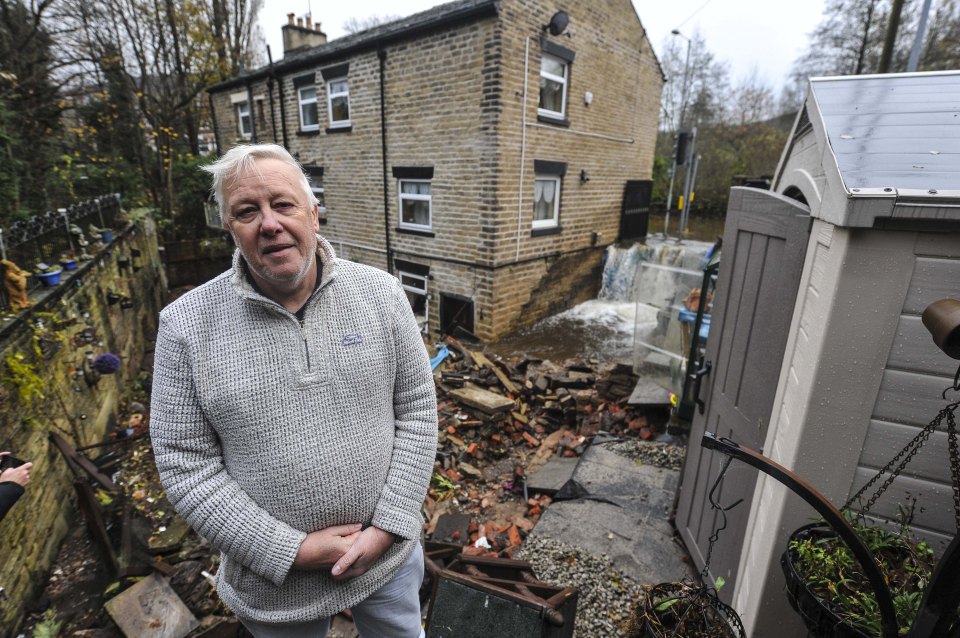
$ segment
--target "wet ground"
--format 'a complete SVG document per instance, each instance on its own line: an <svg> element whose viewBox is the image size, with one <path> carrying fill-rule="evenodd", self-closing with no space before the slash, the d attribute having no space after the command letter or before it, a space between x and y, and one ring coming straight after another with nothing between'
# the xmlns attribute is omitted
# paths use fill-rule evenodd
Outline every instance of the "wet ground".
<svg viewBox="0 0 960 638"><path fill-rule="evenodd" d="M632 362L635 323L637 314L637 304L630 302L591 300L563 313L550 317L529 328L517 332L489 346L489 350L504 357L522 356L557 361L573 358L593 359L614 363L628 363Z"/></svg>

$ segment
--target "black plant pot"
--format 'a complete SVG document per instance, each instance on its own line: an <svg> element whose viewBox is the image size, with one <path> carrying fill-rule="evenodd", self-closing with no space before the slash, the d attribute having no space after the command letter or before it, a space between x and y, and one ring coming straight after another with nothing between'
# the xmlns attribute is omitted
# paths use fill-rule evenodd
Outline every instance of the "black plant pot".
<svg viewBox="0 0 960 638"><path fill-rule="evenodd" d="M789 548L782 554L780 562L786 581L786 591L789 602L804 622L811 638L870 638L869 636L849 625L839 618L829 605L816 596L808 587L794 565L794 557ZM836 532L821 523L813 523L800 528L791 535L790 541L836 537Z"/></svg>

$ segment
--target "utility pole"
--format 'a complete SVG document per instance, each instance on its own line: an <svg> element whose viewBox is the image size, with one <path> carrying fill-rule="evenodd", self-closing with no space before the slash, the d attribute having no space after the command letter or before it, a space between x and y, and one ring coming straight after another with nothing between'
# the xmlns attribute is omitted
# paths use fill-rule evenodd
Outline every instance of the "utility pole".
<svg viewBox="0 0 960 638"><path fill-rule="evenodd" d="M689 203L689 197L691 192L693 175L693 159L695 156L696 148L697 128L695 127L691 130L688 155L690 159L687 163L687 168L684 183L683 198L682 200L680 225L678 233L678 237L682 240L686 225Z"/></svg>
<svg viewBox="0 0 960 638"><path fill-rule="evenodd" d="M697 173L701 157L698 153L695 158L691 157L692 173L689 189L685 199L684 208L682 219L682 226L680 230L681 236L685 235L690 217L690 213L692 209L692 202L695 196L695 189Z"/></svg>
<svg viewBox="0 0 960 638"><path fill-rule="evenodd" d="M907 68L908 73L917 71L920 52L925 34L928 16L932 0L925 0L921 13L916 35L911 52Z"/></svg>
<svg viewBox="0 0 960 638"><path fill-rule="evenodd" d="M881 58L879 64L878 73L889 73L895 41L899 26L904 0L893 0L889 21L887 26Z"/></svg>
<svg viewBox="0 0 960 638"><path fill-rule="evenodd" d="M668 237L668 232L670 213L672 202L674 183L677 166L685 163L687 155L689 133L681 129L678 133L676 142L674 146L674 152L670 175L670 182L666 207L664 231L664 238Z"/></svg>
<svg viewBox="0 0 960 638"><path fill-rule="evenodd" d="M664 238L668 236L669 219L672 202L674 182L677 166L685 163L687 152L687 139L689 134L683 128L685 117L685 113L689 75L690 54L692 41L677 29L673 29L671 33L686 39L687 45L683 81L681 93L681 108L677 131L678 135L673 162L671 167L670 182L665 215Z"/></svg>

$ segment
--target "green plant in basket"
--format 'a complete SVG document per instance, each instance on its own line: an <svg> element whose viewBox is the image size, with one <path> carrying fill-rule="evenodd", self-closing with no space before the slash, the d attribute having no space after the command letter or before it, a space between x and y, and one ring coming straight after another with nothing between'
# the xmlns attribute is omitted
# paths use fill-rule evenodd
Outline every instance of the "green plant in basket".
<svg viewBox="0 0 960 638"><path fill-rule="evenodd" d="M789 549L794 567L812 593L842 621L866 635L879 638L882 634L879 606L865 575L844 542L834 534L810 534L789 542ZM917 614L922 598L936 563L933 551L926 542L913 539L910 533L909 521L912 517L914 503L908 508L901 508L899 529L893 531L866 524L854 514L845 511L845 516L870 551L885 578L892 595L901 635L906 634Z"/></svg>

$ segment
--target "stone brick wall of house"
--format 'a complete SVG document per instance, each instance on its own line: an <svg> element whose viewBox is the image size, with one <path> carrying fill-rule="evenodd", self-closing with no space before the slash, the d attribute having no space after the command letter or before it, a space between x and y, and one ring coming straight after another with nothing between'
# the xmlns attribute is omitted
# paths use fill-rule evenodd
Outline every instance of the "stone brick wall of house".
<svg viewBox="0 0 960 638"><path fill-rule="evenodd" d="M583 302L597 298L602 280L604 248L590 248L582 251L578 251L498 269L493 286L497 293L493 306L494 313L515 318L510 328L517 329L528 327L540 319L563 311Z"/></svg>
<svg viewBox="0 0 960 638"><path fill-rule="evenodd" d="M491 258L496 229L492 222L496 216L496 154L494 128L498 101L489 90L499 72L495 62L499 35L495 20L489 19L448 28L433 34L386 47L385 65L390 233L393 257L430 266L432 299L429 323L432 331L439 327L439 292L474 297L476 329L491 336ZM283 78L289 148L305 166L322 166L326 216L321 231L340 253L353 260L387 269L383 206L383 168L381 151L379 61L376 51L368 51L339 60L332 60L315 69L293 72ZM392 167L432 167L432 237L398 231L399 197ZM326 90L321 69L344 63L348 63L351 129L347 132L330 132ZM320 131L309 135L301 132L294 79L313 74L316 83ZM235 88L213 95L221 128L226 131L237 131L236 112L230 97L247 89ZM251 93L266 95L266 82L253 82ZM273 141L270 130L257 130L259 141ZM484 114L478 119L477 105L484 105ZM239 141L234 134L226 148Z"/></svg>
<svg viewBox="0 0 960 638"><path fill-rule="evenodd" d="M0 524L0 546L4 557L0 564L0 583L9 598L0 599L0 638L15 636L24 611L46 583L46 575L65 535L72 526L85 524L76 507L71 473L59 451L49 442L48 434L55 431L75 447L100 442L109 424L114 424L123 389L139 377L145 351L154 336L164 288L155 227L148 217L117 233L116 239L91 262L82 263L80 269L62 273L71 276L28 310L0 326L0 359L21 354L40 380L43 396L28 401L18 397L18 385L27 381L27 375L16 375L4 364L0 410L0 448L33 462L32 480L25 493ZM91 388L80 375L76 376L86 352L118 354L123 364L115 375L105 375ZM126 296L135 303L130 309L106 302L107 291ZM88 326L96 331L98 342L78 345L74 337ZM118 266L118 255L130 256L133 249L141 251L125 268ZM42 337L44 352L51 352L50 343L60 344L48 357L34 350ZM43 321L43 330L37 328L37 320Z"/></svg>
<svg viewBox="0 0 960 638"><path fill-rule="evenodd" d="M554 3L536 0L503 0L501 14L503 26L503 122L498 132L500 147L504 149L499 165L502 209L497 225L501 232L496 253L497 264L591 248L595 232L598 249L616 241L619 232L620 210L626 180L651 178L663 77L653 52L629 0L574 0L563 5L571 20L566 35L552 36L542 30L559 7ZM498 325L525 326L545 312L566 307L575 297L567 285L560 285L561 272L572 261L551 256L552 264L525 268L527 278L540 271L543 278L522 286L496 286L494 306ZM566 126L538 121L538 111L542 33L544 38L576 53L569 70ZM562 181L559 218L560 234L531 237L536 160L567 162L567 171ZM520 179L524 112L526 120L526 136L522 185ZM523 99L525 53L527 62L527 98ZM518 209L522 216L517 251ZM588 260L597 263L603 257L601 252ZM593 94L591 103L586 105L586 92ZM581 181L581 171L586 171L587 181Z"/></svg>
<svg viewBox="0 0 960 638"><path fill-rule="evenodd" d="M569 76L567 126L542 123L537 118L540 72L540 35L557 7L541 0L503 0L499 17L476 20L385 47L385 61L388 167L432 167L432 237L399 232L397 179L388 175L388 201L393 257L430 266L431 293L448 292L475 297L475 333L488 340L540 318L543 309L562 308L571 295L556 283L558 273L552 264L567 252L601 248L617 239L623 190L627 180L650 178L663 77L629 0L575 0L563 6L570 14L569 36L547 37L577 54ZM386 269L380 127L379 60L372 50L285 75L283 83L290 148L304 164L322 166L327 213L321 233L370 264ZM561 189L560 234L531 237L536 159L567 163ZM322 68L349 63L351 131L331 133ZM320 132L301 135L294 79L312 74L317 87ZM229 97L247 89L233 88L214 95L221 130L236 131L236 116ZM250 91L269 107L265 82L253 82ZM430 314L431 331L439 327L439 303L433 302ZM269 128L257 128L261 140L269 139ZM527 98L523 100L525 60L527 65ZM594 95L589 107L583 99L587 91ZM527 119L525 144L522 117ZM552 263L531 263L540 257ZM580 181L581 169L590 181Z"/></svg>

